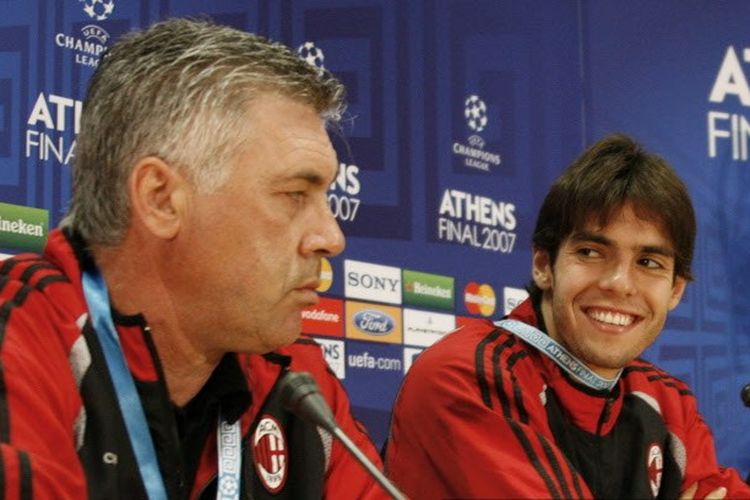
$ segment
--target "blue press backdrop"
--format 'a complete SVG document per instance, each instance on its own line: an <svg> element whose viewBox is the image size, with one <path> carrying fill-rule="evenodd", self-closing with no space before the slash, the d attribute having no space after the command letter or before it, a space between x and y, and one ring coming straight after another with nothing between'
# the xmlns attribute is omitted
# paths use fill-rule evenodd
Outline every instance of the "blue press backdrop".
<svg viewBox="0 0 750 500"><path fill-rule="evenodd" d="M356 415L367 424L379 445L385 440L390 407L404 372L421 349L467 317L498 316L522 297L530 266L530 236L539 204L551 181L584 147L610 131L627 132L670 161L686 181L695 200L699 223L694 282L668 321L666 330L645 356L690 384L715 435L720 460L746 473L750 467L750 411L742 407L738 390L750 380L750 292L740 286L750 267L750 199L744 194L750 183L748 151L750 92L744 70L750 68L750 3L742 1L442 1L350 0L282 1L220 0L1 0L0 5L0 202L48 209L51 226L61 218L71 191L70 165L75 154L76 121L85 88L102 51L124 32L168 17L201 15L287 43L311 63L325 66L346 82L350 106L344 125L345 141L336 138L342 173L328 197L349 239L345 254L332 260L326 307L311 308L304 324L306 332L321 340L328 360L349 390ZM448 303L420 293L409 270L429 274L451 292ZM366 329L356 312L366 309L391 323L387 335Z"/></svg>

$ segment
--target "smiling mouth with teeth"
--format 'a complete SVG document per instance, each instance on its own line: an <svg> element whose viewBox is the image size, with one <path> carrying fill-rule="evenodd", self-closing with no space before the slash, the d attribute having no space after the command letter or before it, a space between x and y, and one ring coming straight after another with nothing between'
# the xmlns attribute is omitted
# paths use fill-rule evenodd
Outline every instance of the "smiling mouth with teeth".
<svg viewBox="0 0 750 500"><path fill-rule="evenodd" d="M588 315L597 321L616 326L628 326L634 322L635 317L631 315L608 311L594 310L589 310Z"/></svg>

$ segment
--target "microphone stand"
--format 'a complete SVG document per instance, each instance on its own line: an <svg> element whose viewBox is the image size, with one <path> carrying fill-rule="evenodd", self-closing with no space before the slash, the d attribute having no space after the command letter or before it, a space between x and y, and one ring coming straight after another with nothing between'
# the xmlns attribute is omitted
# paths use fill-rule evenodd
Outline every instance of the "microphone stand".
<svg viewBox="0 0 750 500"><path fill-rule="evenodd" d="M338 439L345 447L376 480L391 497L396 500L408 500L406 496L397 489L344 432L337 423L328 405L320 393L316 383L310 374L306 372L295 372L287 371L280 383L281 398L287 409L291 411L303 419L321 427L329 432Z"/></svg>

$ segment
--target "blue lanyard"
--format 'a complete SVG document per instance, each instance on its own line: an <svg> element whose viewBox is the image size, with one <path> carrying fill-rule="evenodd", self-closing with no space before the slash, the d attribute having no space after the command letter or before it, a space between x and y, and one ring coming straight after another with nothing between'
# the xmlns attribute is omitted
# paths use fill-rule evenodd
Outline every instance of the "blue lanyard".
<svg viewBox="0 0 750 500"><path fill-rule="evenodd" d="M549 357L576 380L589 387L598 390L610 390L614 388L620 377L622 370L612 379L603 378L591 370L560 344L546 334L534 327L520 321L509 319L504 319L493 323L498 327L505 329L513 333Z"/></svg>
<svg viewBox="0 0 750 500"><path fill-rule="evenodd" d="M140 399L132 376L126 363L115 327L112 320L107 287L100 273L85 271L82 276L83 289L94 328L102 348L108 369L112 379L119 405L147 495L150 500L167 500L166 491L159 467L154 446ZM217 446L219 453L219 472L217 490L217 499L223 500L238 499L240 490L241 442L240 420L228 425L220 416L217 434Z"/></svg>

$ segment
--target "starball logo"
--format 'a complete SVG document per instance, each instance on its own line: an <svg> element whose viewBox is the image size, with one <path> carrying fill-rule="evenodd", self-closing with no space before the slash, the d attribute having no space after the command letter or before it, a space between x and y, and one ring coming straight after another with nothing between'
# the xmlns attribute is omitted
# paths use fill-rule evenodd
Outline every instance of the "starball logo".
<svg viewBox="0 0 750 500"><path fill-rule="evenodd" d="M464 166L482 171L489 172L492 166L499 166L502 160L500 154L485 150L486 141L479 134L487 128L489 121L487 104L477 95L469 95L464 102L464 115L470 134L467 139L468 144L462 143L457 141L453 143L452 149L454 154L462 158Z"/></svg>
<svg viewBox="0 0 750 500"><path fill-rule="evenodd" d="M731 152L732 160L744 162L748 160L748 140L750 136L750 123L743 112L737 112L737 104L743 108L750 108L750 87L743 68L743 63L750 63L750 48L738 49L730 45L725 52L715 79L710 91L708 101L718 109L709 110L707 116L708 154L709 158L715 158L721 150Z"/></svg>
<svg viewBox="0 0 750 500"><path fill-rule="evenodd" d="M96 21L102 21L108 19L113 13L115 6L114 0L78 0L83 6L83 11L92 19Z"/></svg>
<svg viewBox="0 0 750 500"><path fill-rule="evenodd" d="M310 41L306 41L297 48L297 54L306 62L315 68L320 72L323 72L325 68L324 64L325 58L323 50L316 46L314 42Z"/></svg>

